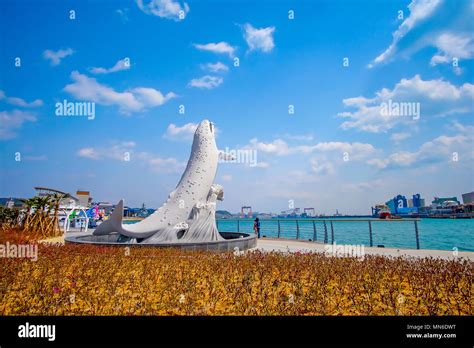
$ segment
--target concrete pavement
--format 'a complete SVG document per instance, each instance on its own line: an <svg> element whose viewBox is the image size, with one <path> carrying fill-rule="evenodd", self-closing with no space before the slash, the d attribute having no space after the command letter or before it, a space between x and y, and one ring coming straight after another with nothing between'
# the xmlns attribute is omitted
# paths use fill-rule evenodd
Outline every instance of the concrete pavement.
<svg viewBox="0 0 474 348"><path fill-rule="evenodd" d="M453 259L466 258L474 262L474 252L450 251L445 250L413 249L382 248L374 247L364 247L363 249L364 255L376 255L398 257L398 256L413 257L430 257L448 259ZM296 240L282 239L260 238L257 243L257 247L256 249L264 251L300 252L323 252L328 251L330 255L332 250L328 250L333 245L316 242L302 241ZM344 245L336 244L343 247Z"/></svg>

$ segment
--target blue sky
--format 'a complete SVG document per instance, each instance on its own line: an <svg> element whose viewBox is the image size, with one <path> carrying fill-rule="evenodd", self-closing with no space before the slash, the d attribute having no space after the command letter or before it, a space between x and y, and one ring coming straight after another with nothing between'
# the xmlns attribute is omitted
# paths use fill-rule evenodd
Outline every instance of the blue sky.
<svg viewBox="0 0 474 348"><path fill-rule="evenodd" d="M158 207L178 181L189 154L192 130L205 117L218 127L217 147L257 152L258 166L241 163L221 163L216 181L224 186L225 199L218 208L236 211L243 205L251 205L255 211L277 212L287 209L291 200L296 207L315 207L317 213L368 213L371 206L396 195L420 193L429 201L436 196L460 195L473 190L474 39L473 32L474 5L468 1L417 0L409 1L178 1L174 0L134 1L3 1L0 6L1 64L0 91L1 196L31 197L34 186L47 186L70 192L88 189L96 200L115 202L124 197L127 205ZM95 118L56 116L56 102L95 102ZM381 114L381 105L389 103L412 103L420 107L420 115ZM289 113L289 104L294 106L294 114ZM234 66L236 57L241 65Z"/></svg>

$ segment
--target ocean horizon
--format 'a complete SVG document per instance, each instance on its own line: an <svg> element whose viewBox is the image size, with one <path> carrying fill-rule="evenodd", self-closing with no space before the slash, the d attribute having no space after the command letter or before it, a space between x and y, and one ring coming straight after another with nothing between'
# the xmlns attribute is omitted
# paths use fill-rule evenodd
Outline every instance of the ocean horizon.
<svg viewBox="0 0 474 348"><path fill-rule="evenodd" d="M325 218L309 219L305 218L297 219L261 219L261 235L273 238L278 236L278 220L280 220L280 238L296 239L297 229L294 220L298 220L300 232L299 239L304 240L313 240L314 232L312 222L315 221L317 241L324 242L324 220L332 220L334 229L334 241L338 244L362 244L370 247L370 238L368 222L346 221L342 218L332 219L334 218ZM420 249L427 249L461 251L474 251L474 239L472 234L474 230L474 219L449 219L421 218L418 222ZM416 248L416 238L414 222L409 220L401 221L387 221L372 219L373 246L382 245L388 248ZM219 219L218 228L220 232L230 232L237 227L236 219ZM239 230L243 232L253 232L253 219L239 219L240 223ZM328 243L331 243L331 234L330 223L327 222ZM365 221L366 218L359 218Z"/></svg>

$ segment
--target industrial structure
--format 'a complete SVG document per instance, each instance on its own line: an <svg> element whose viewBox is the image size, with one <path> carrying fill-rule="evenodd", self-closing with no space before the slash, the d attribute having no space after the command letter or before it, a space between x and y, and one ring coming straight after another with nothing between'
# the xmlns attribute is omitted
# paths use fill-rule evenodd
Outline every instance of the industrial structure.
<svg viewBox="0 0 474 348"><path fill-rule="evenodd" d="M292 218L300 216L300 208L294 208L290 209L282 211L281 212L278 216L279 217L290 217Z"/></svg>
<svg viewBox="0 0 474 348"><path fill-rule="evenodd" d="M252 208L251 206L242 206L241 209L241 218L251 218L253 217Z"/></svg>
<svg viewBox="0 0 474 348"><path fill-rule="evenodd" d="M463 194L462 195L463 204L473 204L474 202L474 191L471 192Z"/></svg>

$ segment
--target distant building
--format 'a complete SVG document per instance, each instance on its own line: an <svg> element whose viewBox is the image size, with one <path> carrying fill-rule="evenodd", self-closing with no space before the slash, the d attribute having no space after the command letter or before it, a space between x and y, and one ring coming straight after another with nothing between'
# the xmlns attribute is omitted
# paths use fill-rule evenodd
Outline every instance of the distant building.
<svg viewBox="0 0 474 348"><path fill-rule="evenodd" d="M445 197L447 198L434 197L434 199L432 202L432 206L434 206L434 207L443 205L443 203L450 201L457 203L459 206L460 202L457 198L458 197Z"/></svg>
<svg viewBox="0 0 474 348"><path fill-rule="evenodd" d="M62 199L60 201L60 206L71 206L76 205L79 203L79 199L76 197L71 195L71 194L58 190L52 188L44 187L34 187L34 188L37 192L37 196L40 197L44 197L58 195L62 196Z"/></svg>
<svg viewBox="0 0 474 348"><path fill-rule="evenodd" d="M135 216L134 213L134 209L127 206L124 206L123 209L123 216L126 217L131 217Z"/></svg>
<svg viewBox="0 0 474 348"><path fill-rule="evenodd" d="M84 191L78 190L76 193L76 197L77 197L79 201L79 205L83 206L84 207L88 207L90 204L92 200L92 199L90 196L90 192L88 191Z"/></svg>
<svg viewBox="0 0 474 348"><path fill-rule="evenodd" d="M463 204L474 203L474 191L472 192L471 192L463 194L462 195Z"/></svg>
<svg viewBox="0 0 474 348"><path fill-rule="evenodd" d="M143 203L141 208L137 210L136 215L137 217L141 217L143 218L148 217L149 213L149 210L146 208L145 203Z"/></svg>
<svg viewBox="0 0 474 348"><path fill-rule="evenodd" d="M256 213L256 216L261 219L268 219L272 217L270 213Z"/></svg>
<svg viewBox="0 0 474 348"><path fill-rule="evenodd" d="M0 206L4 206L7 208L20 208L24 206L25 199L20 198L6 197L4 198L0 198Z"/></svg>
<svg viewBox="0 0 474 348"><path fill-rule="evenodd" d="M115 206L115 205L108 202L100 202L96 205L98 205L99 210L103 211L105 215L110 215L113 210Z"/></svg>
<svg viewBox="0 0 474 348"><path fill-rule="evenodd" d="M399 214L398 210L404 208L408 208L408 203L406 197L401 195L397 195L397 196L390 200L385 203L389 208L391 213L394 214Z"/></svg>
<svg viewBox="0 0 474 348"><path fill-rule="evenodd" d="M217 210L216 213L216 218L221 219L225 219L232 218L232 214L229 212L225 210Z"/></svg>
<svg viewBox="0 0 474 348"><path fill-rule="evenodd" d="M14 208L15 205L15 201L12 199L11 198L8 202L7 200L6 207L10 209Z"/></svg>
<svg viewBox="0 0 474 348"><path fill-rule="evenodd" d="M425 201L420 194L414 194L411 199L408 199L404 196L399 194L390 200L385 203L390 210L391 214L404 215L410 215L417 214L421 208L425 206Z"/></svg>
<svg viewBox="0 0 474 348"><path fill-rule="evenodd" d="M394 200L393 199L386 202L385 203L388 208L389 208L390 212L390 213L395 214L396 210L396 206Z"/></svg>
<svg viewBox="0 0 474 348"><path fill-rule="evenodd" d="M420 207L425 207L425 199L421 198L421 196L418 192L418 194L413 195L412 201L413 207L422 208Z"/></svg>

